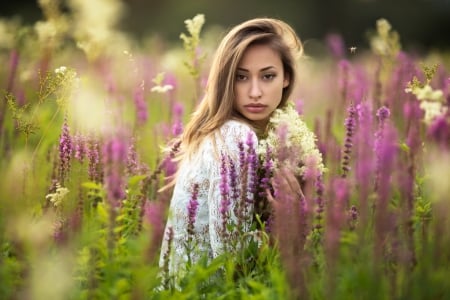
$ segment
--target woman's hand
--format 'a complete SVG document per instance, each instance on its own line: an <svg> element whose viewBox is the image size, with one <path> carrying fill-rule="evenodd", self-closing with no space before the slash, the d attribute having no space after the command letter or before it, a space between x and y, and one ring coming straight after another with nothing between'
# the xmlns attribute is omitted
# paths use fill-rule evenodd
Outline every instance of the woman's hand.
<svg viewBox="0 0 450 300"><path fill-rule="evenodd" d="M292 170L285 166L276 171L272 183L274 191L274 195L272 195L268 189L266 191L267 197L270 203L276 202L274 198L281 196L282 197L297 199L297 200L304 199L304 195L299 181Z"/></svg>

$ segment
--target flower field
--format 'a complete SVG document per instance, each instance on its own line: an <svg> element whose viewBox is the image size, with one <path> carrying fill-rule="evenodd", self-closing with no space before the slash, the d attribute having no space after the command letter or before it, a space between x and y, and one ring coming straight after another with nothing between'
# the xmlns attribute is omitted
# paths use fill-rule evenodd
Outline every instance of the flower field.
<svg viewBox="0 0 450 300"><path fill-rule="evenodd" d="M15 20L0 20L0 137L0 299L450 299L450 54L441 52L415 53L402 50L400 36L384 18L374 24L367 49L346 44L338 34L319 42L320 54L310 53L305 42L305 55L299 62L299 86L292 101L304 122L316 135L325 172L318 174L308 167L308 158L303 159L304 199L294 202L281 193L275 194L273 227L253 230L259 241L236 253L231 251L217 258L210 264L200 263L190 267L178 288L162 289L159 260L171 189L161 189L177 169L171 158L178 145L171 142L180 134L194 107L201 99L211 59L220 37L214 29L203 31L204 16L199 15L188 21L178 43L170 44L156 37L149 37L138 42L116 28L115 17L120 7L106 6L100 18L91 12L86 1L71 1L71 13L61 11L53 1L39 1L46 18L28 27Z"/></svg>

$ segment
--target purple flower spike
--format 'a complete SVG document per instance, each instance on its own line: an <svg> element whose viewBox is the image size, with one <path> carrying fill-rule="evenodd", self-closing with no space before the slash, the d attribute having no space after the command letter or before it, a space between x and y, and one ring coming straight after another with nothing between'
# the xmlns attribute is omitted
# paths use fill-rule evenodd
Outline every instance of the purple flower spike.
<svg viewBox="0 0 450 300"><path fill-rule="evenodd" d="M329 34L326 38L326 43L331 53L334 57L339 59L340 58L344 57L345 53L345 44L343 39L341 35L335 34Z"/></svg>
<svg viewBox="0 0 450 300"><path fill-rule="evenodd" d="M447 150L450 146L450 124L445 115L443 115L435 118L429 127L427 132L428 136L429 136L439 144L443 149L447 148Z"/></svg>
<svg viewBox="0 0 450 300"><path fill-rule="evenodd" d="M187 211L188 209L188 225L187 230L189 235L192 236L194 233L194 226L197 213L198 206L198 202L197 200L199 189L199 184L195 183L192 188L192 192L190 200L188 204Z"/></svg>
<svg viewBox="0 0 450 300"><path fill-rule="evenodd" d="M266 190L270 188L270 180L271 182L273 164L272 159L272 151L271 149L267 144L266 151L264 158L263 166L263 172L262 177L260 180L260 185L262 189L260 193L259 194L260 197L265 197L266 195Z"/></svg>
<svg viewBox="0 0 450 300"><path fill-rule="evenodd" d="M248 148L247 152L248 178L248 193L251 194L247 197L247 201L252 201L253 197L253 196L256 192L257 188L257 175L258 163L258 159L254 145L253 141L253 137L252 133L249 132L246 144L247 144Z"/></svg>
<svg viewBox="0 0 450 300"><path fill-rule="evenodd" d="M143 86L139 86L134 93L134 102L136 110L137 122L140 126L141 125L145 124L148 119L148 111L147 104L145 101L144 93L144 89Z"/></svg>
<svg viewBox="0 0 450 300"><path fill-rule="evenodd" d="M89 162L88 170L89 180L96 182L100 182L101 180L99 174L99 170L98 172L100 161L100 153L99 148L100 150L99 144L94 138L90 138L89 141L89 145L87 149L87 154Z"/></svg>
<svg viewBox="0 0 450 300"><path fill-rule="evenodd" d="M74 157L81 163L83 163L85 156L86 158L87 151L86 140L84 136L80 134L76 134L74 137L73 141L74 143Z"/></svg>
<svg viewBox="0 0 450 300"><path fill-rule="evenodd" d="M119 205L121 200L122 200L126 197L125 192L125 186L124 175L127 159L127 153L128 147L126 141L120 136L109 139L104 146L103 150L103 154L105 170L105 176L104 180L107 190L108 198L112 203L114 205Z"/></svg>
<svg viewBox="0 0 450 300"><path fill-rule="evenodd" d="M342 163L342 176L344 179L347 175L350 169L350 155L352 151L353 143L353 138L356 122L356 110L353 104L351 103L348 109L348 116L345 121L346 132L346 136L344 146L344 153Z"/></svg>
<svg viewBox="0 0 450 300"><path fill-rule="evenodd" d="M230 204L229 193L228 175L227 160L225 156L226 155L221 155L221 166L220 171L221 179L219 188L220 188L221 197L220 210L220 214L222 218L222 232L224 238L226 235L226 227L228 220L228 212Z"/></svg>
<svg viewBox="0 0 450 300"><path fill-rule="evenodd" d="M384 122L390 115L390 110L385 106L381 106L383 107L379 108L376 114L380 122Z"/></svg>
<svg viewBox="0 0 450 300"><path fill-rule="evenodd" d="M70 135L70 129L67 122L67 117L65 117L64 122L62 128L62 132L60 136L59 147L60 166L59 171L59 180L61 184L63 184L70 169L70 161L73 149L72 139Z"/></svg>

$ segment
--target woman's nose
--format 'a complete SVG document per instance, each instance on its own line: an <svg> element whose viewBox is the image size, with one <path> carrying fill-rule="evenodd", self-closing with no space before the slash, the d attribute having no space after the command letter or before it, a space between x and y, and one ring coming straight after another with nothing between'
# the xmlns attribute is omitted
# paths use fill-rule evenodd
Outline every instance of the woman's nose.
<svg viewBox="0 0 450 300"><path fill-rule="evenodd" d="M253 98L260 98L262 95L262 91L259 83L258 80L253 80L251 81L250 92L250 97Z"/></svg>

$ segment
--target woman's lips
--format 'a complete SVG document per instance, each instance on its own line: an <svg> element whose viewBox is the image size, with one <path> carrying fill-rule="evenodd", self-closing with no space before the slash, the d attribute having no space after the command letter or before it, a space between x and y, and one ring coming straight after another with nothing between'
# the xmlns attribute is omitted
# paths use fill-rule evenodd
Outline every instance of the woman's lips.
<svg viewBox="0 0 450 300"><path fill-rule="evenodd" d="M264 111L267 106L266 105L258 104L249 104L244 106L246 110L252 113L259 113L263 111Z"/></svg>

